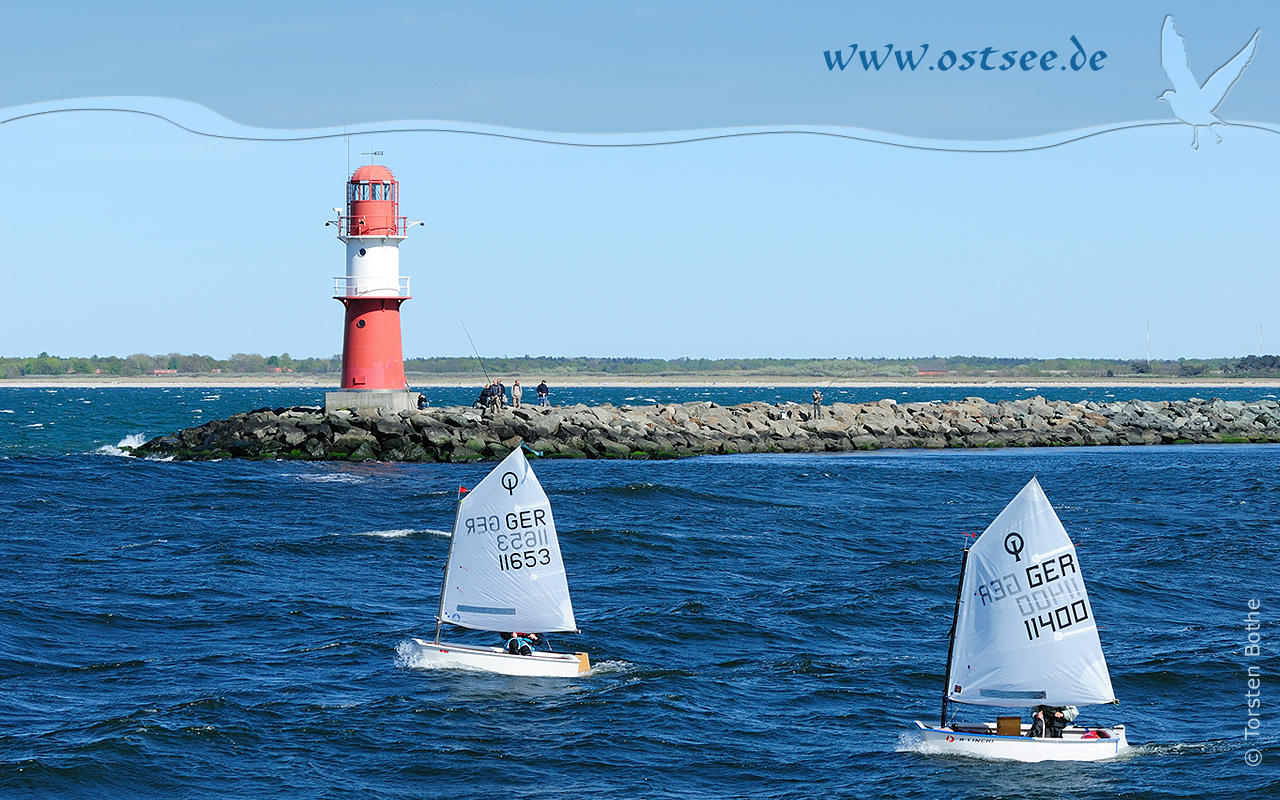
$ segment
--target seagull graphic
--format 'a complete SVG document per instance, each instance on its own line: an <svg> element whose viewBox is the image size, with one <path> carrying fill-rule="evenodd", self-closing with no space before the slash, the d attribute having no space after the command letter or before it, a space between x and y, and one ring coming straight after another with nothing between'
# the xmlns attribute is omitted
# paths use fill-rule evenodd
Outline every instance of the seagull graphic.
<svg viewBox="0 0 1280 800"><path fill-rule="evenodd" d="M1220 145L1223 139L1212 129L1213 124L1227 124L1214 114L1229 90L1239 78L1255 53L1260 30L1256 30L1252 38L1239 53L1215 72L1203 85L1199 84L1191 70L1184 40L1176 30L1173 15L1167 15L1163 24L1161 38L1161 58L1163 67L1174 88L1161 94L1157 99L1168 102L1175 116L1181 121L1193 127L1193 148L1198 149L1199 128L1206 127Z"/></svg>

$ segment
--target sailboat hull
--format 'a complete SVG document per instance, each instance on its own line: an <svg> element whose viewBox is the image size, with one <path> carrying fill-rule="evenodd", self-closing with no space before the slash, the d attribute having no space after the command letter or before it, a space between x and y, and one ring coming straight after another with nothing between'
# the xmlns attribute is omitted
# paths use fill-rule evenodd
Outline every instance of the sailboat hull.
<svg viewBox="0 0 1280 800"><path fill-rule="evenodd" d="M563 653L535 651L529 655L512 655L502 648L452 644L443 642L437 643L415 638L414 643L422 663L437 666L467 668L507 675L538 677L574 677L591 669L587 653Z"/></svg>
<svg viewBox="0 0 1280 800"><path fill-rule="evenodd" d="M980 724L938 728L914 721L928 751L936 753L965 755L1025 762L1058 761L1098 761L1116 757L1128 746L1123 725L1105 729L1067 728L1061 738L1027 738L1025 734L1029 726L1022 725L1024 736L1002 736L994 734L994 725ZM1092 730L1103 733L1111 738L1081 738Z"/></svg>

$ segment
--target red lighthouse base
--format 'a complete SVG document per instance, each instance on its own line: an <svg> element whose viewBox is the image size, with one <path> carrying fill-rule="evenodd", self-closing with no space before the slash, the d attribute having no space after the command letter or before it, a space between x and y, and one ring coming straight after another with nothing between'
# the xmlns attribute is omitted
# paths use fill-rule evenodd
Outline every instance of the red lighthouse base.
<svg viewBox="0 0 1280 800"><path fill-rule="evenodd" d="M345 320L341 388L351 390L391 390L404 391L407 387L403 364L399 308L408 297L378 298L339 298L345 306Z"/></svg>

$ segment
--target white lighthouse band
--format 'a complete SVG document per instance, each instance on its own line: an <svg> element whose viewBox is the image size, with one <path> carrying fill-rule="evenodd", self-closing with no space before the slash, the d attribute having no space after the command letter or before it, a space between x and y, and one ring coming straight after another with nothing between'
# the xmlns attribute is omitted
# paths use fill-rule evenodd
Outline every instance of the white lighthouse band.
<svg viewBox="0 0 1280 800"><path fill-rule="evenodd" d="M334 297L410 297L410 278L399 274L399 244L407 237L377 235L373 236L339 236L346 246L346 275L335 278Z"/></svg>

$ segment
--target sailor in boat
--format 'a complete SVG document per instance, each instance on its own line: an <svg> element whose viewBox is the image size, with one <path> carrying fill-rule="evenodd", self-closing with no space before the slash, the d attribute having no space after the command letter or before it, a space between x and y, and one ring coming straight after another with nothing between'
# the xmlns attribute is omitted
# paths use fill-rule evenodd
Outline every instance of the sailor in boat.
<svg viewBox="0 0 1280 800"><path fill-rule="evenodd" d="M513 655L531 655L534 646L540 643L541 637L536 633L509 632L501 634L505 640L506 651Z"/></svg>
<svg viewBox="0 0 1280 800"><path fill-rule="evenodd" d="M1060 707L1038 706L1033 716L1033 721L1027 735L1033 738L1061 738L1064 729L1078 717L1078 709L1073 706Z"/></svg>

